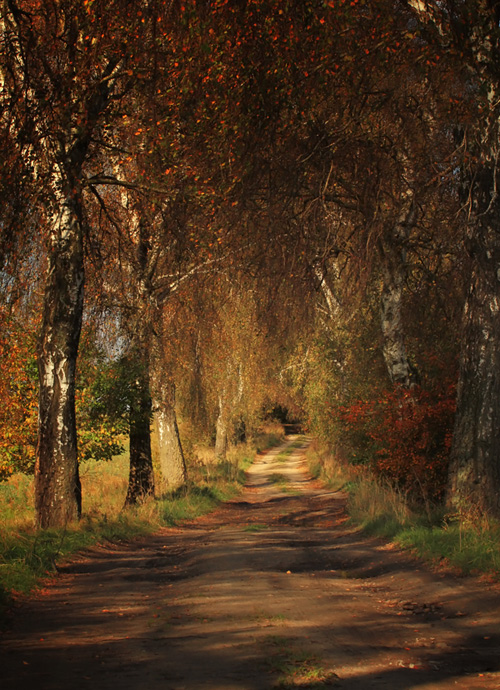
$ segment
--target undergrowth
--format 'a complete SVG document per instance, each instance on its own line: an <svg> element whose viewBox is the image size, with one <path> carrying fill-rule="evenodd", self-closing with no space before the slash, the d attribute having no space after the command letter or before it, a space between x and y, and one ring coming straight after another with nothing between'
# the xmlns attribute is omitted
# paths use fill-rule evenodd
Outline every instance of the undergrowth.
<svg viewBox="0 0 500 690"><path fill-rule="evenodd" d="M371 476L366 469L351 466L335 459L332 454L313 443L308 450L309 467L314 476L321 479L334 490L343 490L348 494L347 509L351 521L368 534L387 538L425 560L453 567L463 574L486 574L500 581L500 522L473 513L469 507L451 516L441 505L434 505L425 500L410 500L407 494Z"/></svg>
<svg viewBox="0 0 500 690"><path fill-rule="evenodd" d="M149 499L134 507L123 508L128 482L128 453L124 454L108 462L83 462L80 469L83 499L82 520L63 529L37 530L34 526L33 493L33 479L23 475L16 475L0 485L0 612L6 607L13 595L25 594L37 587L42 579L57 571L57 566L72 554L100 543L125 541L156 531L162 526L170 526L186 520L193 519L214 510L221 502L229 499L239 492L245 479L245 471L252 462L256 452L255 445L242 444L229 449L226 460L218 461L212 451L206 451L189 469L189 483L180 490L157 499ZM260 439L261 447L265 447L267 439Z"/></svg>

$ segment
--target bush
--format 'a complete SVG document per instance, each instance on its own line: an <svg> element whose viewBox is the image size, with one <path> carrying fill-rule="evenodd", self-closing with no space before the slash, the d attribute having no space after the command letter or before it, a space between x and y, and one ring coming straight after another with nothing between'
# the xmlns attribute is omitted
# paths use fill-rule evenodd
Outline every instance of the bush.
<svg viewBox="0 0 500 690"><path fill-rule="evenodd" d="M455 390L452 384L430 391L417 386L409 390L399 387L385 392L374 400L358 400L340 408L338 413L350 450L350 461L354 464L367 464L375 475L387 481L413 497L429 501L439 501L443 495L446 482L455 406Z"/></svg>
<svg viewBox="0 0 500 690"><path fill-rule="evenodd" d="M6 479L14 473L20 471L32 474L34 467L37 427L38 405L37 372L35 356L36 345L35 324L31 324L27 321L17 321L0 309L0 481Z"/></svg>

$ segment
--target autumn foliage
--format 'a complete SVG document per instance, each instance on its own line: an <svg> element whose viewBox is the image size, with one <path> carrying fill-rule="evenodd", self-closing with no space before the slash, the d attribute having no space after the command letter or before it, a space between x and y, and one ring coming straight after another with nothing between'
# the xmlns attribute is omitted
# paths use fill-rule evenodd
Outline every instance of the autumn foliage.
<svg viewBox="0 0 500 690"><path fill-rule="evenodd" d="M16 470L33 471L37 432L37 387L34 331L5 312L0 312L0 480L7 478Z"/></svg>
<svg viewBox="0 0 500 690"><path fill-rule="evenodd" d="M0 482L16 472L32 474L34 470L38 420L38 383L36 357L36 344L39 325L35 317L16 318L2 310L0 314ZM78 422L78 441L79 457L82 461L91 459L108 460L122 451L121 441L125 429L121 411L117 409L117 404L110 405L110 399L117 400L122 392L123 386L117 386L116 366L104 361L104 357L94 342L91 330L87 329L84 334L77 381L76 400L76 411Z"/></svg>
<svg viewBox="0 0 500 690"><path fill-rule="evenodd" d="M427 500L441 499L445 490L455 411L455 386L450 382L438 388L427 390L417 386L411 389L397 387L369 400L357 400L339 408L338 412L346 443L351 447L351 461L356 464L365 464L379 476L416 498Z"/></svg>

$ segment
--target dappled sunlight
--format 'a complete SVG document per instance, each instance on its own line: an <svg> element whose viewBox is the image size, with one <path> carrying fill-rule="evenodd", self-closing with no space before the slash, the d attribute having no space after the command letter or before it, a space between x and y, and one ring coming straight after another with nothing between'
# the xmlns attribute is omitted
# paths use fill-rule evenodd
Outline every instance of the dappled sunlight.
<svg viewBox="0 0 500 690"><path fill-rule="evenodd" d="M286 454L286 446L256 460L257 485L250 480L242 495L184 526L168 528L135 543L98 546L60 566L59 576L41 596L26 607L25 615L6 639L5 676L8 690L41 677L46 689L55 690L68 682L77 690L93 686L107 690L118 685L125 690L141 690L146 677L149 689L249 690L333 687L356 690L386 687L395 690L493 690L500 676L497 592L471 580L461 580L431 571L381 540L370 538L345 522L345 495L326 489L306 474L302 463L303 447ZM301 493L290 495L268 480L278 466L299 486Z"/></svg>

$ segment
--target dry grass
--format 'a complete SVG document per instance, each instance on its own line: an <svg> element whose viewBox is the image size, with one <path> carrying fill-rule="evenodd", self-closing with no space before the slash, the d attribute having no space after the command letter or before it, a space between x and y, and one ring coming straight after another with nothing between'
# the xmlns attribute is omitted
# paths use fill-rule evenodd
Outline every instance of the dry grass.
<svg viewBox="0 0 500 690"><path fill-rule="evenodd" d="M8 531L14 528L21 527L26 528L33 524L34 518L34 497L33 478L22 474L16 474L11 476L8 480L0 484L0 532L4 531Z"/></svg>
<svg viewBox="0 0 500 690"><path fill-rule="evenodd" d="M258 432L251 441L255 446L258 452L278 445L285 440L285 433L283 425L281 423L273 421L263 423L259 428Z"/></svg>
<svg viewBox="0 0 500 690"><path fill-rule="evenodd" d="M87 461L80 466L80 473L82 485L82 494L83 500L82 511L84 515L100 518L112 519L118 517L123 507L127 491L129 470L129 457L127 452L109 462Z"/></svg>
<svg viewBox="0 0 500 690"><path fill-rule="evenodd" d="M369 532L382 534L391 537L398 533L403 527L411 523L415 516L405 495L392 486L377 479L373 476L369 469L363 466L353 466L338 459L333 452L314 442L308 450L308 461L313 475L322 479L331 488L335 490L345 490L348 494L348 512L351 519Z"/></svg>
<svg viewBox="0 0 500 690"><path fill-rule="evenodd" d="M349 487L348 511L351 518L368 531L374 533L380 533L390 537L395 535L415 519L415 515L409 506L407 498L404 494L393 487L371 478L358 478Z"/></svg>
<svg viewBox="0 0 500 690"><path fill-rule="evenodd" d="M313 477L321 479L333 490L342 490L351 482L357 478L358 474L354 468L345 463L341 462L331 450L322 446L317 440L313 440L306 452L306 457L310 471Z"/></svg>

